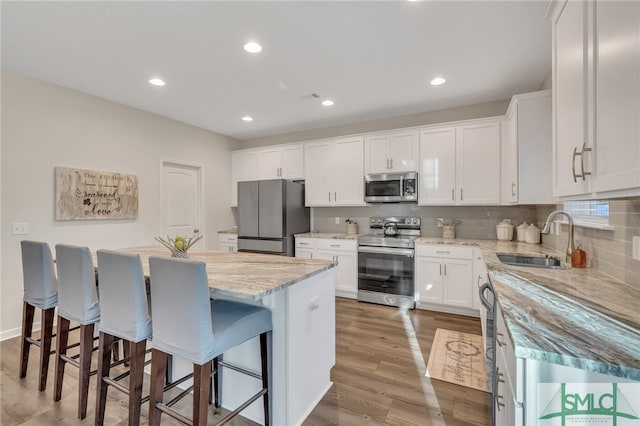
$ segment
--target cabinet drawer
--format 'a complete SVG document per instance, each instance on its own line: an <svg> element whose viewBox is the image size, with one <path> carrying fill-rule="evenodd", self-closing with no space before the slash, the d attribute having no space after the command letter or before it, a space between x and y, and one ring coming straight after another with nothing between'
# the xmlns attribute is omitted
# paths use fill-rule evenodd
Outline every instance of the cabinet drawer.
<svg viewBox="0 0 640 426"><path fill-rule="evenodd" d="M335 250L339 250L356 251L356 240L336 239L318 239L316 242L316 249Z"/></svg>
<svg viewBox="0 0 640 426"><path fill-rule="evenodd" d="M424 256L446 258L468 259L472 259L473 255L473 247L469 246L458 246L445 244L439 245L430 245L416 244L416 256Z"/></svg>
<svg viewBox="0 0 640 426"><path fill-rule="evenodd" d="M504 356L509 383L514 391L514 397L518 397L516 390L518 389L517 376L517 360L515 356L515 352L513 343L511 339L504 320L501 309L499 304L496 304L496 350L500 350Z"/></svg>
<svg viewBox="0 0 640 426"><path fill-rule="evenodd" d="M305 248L314 248L315 246L315 239L311 238L295 238L295 247L298 248L298 247Z"/></svg>
<svg viewBox="0 0 640 426"><path fill-rule="evenodd" d="M222 233L218 234L219 243L236 243L237 241L237 234L228 234Z"/></svg>

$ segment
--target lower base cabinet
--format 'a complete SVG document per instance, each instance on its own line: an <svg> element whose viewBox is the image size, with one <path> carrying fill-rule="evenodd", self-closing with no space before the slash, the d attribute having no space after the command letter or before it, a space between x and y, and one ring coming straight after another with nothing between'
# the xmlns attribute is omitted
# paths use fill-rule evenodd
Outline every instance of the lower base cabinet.
<svg viewBox="0 0 640 426"><path fill-rule="evenodd" d="M477 292L473 275L473 247L468 246L416 244L416 289L418 297L418 307L455 313L477 316L479 313L473 292Z"/></svg>
<svg viewBox="0 0 640 426"><path fill-rule="evenodd" d="M299 258L320 259L332 261L336 263L336 296L351 298L357 298L357 240L349 239L317 238L306 238L296 238L295 247L295 256Z"/></svg>
<svg viewBox="0 0 640 426"><path fill-rule="evenodd" d="M237 234L219 233L218 236L218 249L221 251L233 252L237 252Z"/></svg>

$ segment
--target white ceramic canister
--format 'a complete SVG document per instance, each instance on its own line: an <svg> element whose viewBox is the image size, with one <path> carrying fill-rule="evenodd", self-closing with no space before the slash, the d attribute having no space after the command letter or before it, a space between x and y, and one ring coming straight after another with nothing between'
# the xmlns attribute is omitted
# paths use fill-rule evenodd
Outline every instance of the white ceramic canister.
<svg viewBox="0 0 640 426"><path fill-rule="evenodd" d="M449 225L444 225L442 228L442 237L445 239L455 239L455 226Z"/></svg>
<svg viewBox="0 0 640 426"><path fill-rule="evenodd" d="M527 227L528 229L528 224L524 221L522 224L517 227L517 241L522 242L526 242L526 236L525 238L526 232Z"/></svg>
<svg viewBox="0 0 640 426"><path fill-rule="evenodd" d="M501 241L511 241L513 238L513 226L510 219L505 219L497 225L496 224L497 239Z"/></svg>
<svg viewBox="0 0 640 426"><path fill-rule="evenodd" d="M531 225L527 227L526 234L526 242L528 243L539 244L540 242L540 230L535 224L531 224Z"/></svg>

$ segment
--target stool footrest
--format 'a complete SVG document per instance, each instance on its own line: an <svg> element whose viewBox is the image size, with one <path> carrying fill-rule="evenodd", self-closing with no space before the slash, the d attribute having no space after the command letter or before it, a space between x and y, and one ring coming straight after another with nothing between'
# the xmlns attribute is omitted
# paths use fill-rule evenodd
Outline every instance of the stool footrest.
<svg viewBox="0 0 640 426"><path fill-rule="evenodd" d="M229 422L233 418L236 416L247 407L255 401L267 393L267 389L263 388L258 392L237 408L233 411L229 413L220 420L215 426L220 426L225 424Z"/></svg>
<svg viewBox="0 0 640 426"><path fill-rule="evenodd" d="M156 406L157 409L182 423L186 425L193 425L193 421L185 416L172 409L168 406L163 403L157 403Z"/></svg>
<svg viewBox="0 0 640 426"><path fill-rule="evenodd" d="M222 366L242 373L250 376L260 380L262 379L262 375L234 364L229 363L225 361L219 360L218 362L218 366Z"/></svg>

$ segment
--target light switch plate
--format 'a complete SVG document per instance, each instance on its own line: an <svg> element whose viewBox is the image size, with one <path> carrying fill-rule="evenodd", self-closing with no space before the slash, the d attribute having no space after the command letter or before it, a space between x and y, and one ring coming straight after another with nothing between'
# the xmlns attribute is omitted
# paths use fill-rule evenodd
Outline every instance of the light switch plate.
<svg viewBox="0 0 640 426"><path fill-rule="evenodd" d="M25 235L29 233L29 224L27 223L12 223L12 235Z"/></svg>
<svg viewBox="0 0 640 426"><path fill-rule="evenodd" d="M633 236L633 240L632 238L633 244L633 259L638 260L640 260L640 236Z"/></svg>
<svg viewBox="0 0 640 426"><path fill-rule="evenodd" d="M335 217L335 224L338 225L340 224L340 217Z"/></svg>

